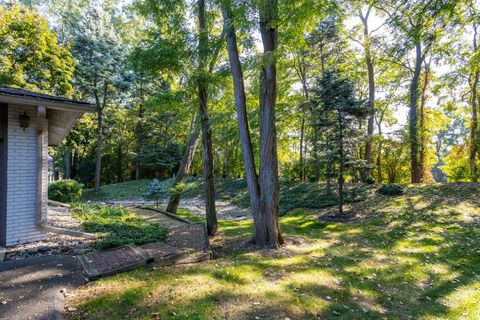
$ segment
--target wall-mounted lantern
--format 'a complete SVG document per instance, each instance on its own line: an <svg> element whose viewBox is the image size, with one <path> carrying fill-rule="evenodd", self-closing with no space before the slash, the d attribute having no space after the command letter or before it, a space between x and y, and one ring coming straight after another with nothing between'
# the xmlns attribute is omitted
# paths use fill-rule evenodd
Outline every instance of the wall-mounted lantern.
<svg viewBox="0 0 480 320"><path fill-rule="evenodd" d="M24 129L22 130L25 131L27 127L28 128L30 122L30 118L25 112L19 116L19 119L20 127Z"/></svg>

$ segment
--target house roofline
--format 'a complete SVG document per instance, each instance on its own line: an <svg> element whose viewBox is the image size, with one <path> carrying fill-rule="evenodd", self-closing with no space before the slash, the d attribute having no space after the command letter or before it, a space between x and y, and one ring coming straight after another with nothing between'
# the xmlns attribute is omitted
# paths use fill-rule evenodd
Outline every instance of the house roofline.
<svg viewBox="0 0 480 320"><path fill-rule="evenodd" d="M48 109L61 110L65 111L93 113L95 110L94 105L85 103L78 104L67 102L56 101L50 100L43 98L39 98L20 96L13 95L2 93L0 93L0 102L17 104L30 105L40 105L44 106Z"/></svg>
<svg viewBox="0 0 480 320"><path fill-rule="evenodd" d="M58 96L50 95L22 89L2 86L0 84L0 102L13 103L31 105L42 105L49 109L54 109L58 110L82 112L95 112L95 108L92 104L85 102L66 98Z"/></svg>

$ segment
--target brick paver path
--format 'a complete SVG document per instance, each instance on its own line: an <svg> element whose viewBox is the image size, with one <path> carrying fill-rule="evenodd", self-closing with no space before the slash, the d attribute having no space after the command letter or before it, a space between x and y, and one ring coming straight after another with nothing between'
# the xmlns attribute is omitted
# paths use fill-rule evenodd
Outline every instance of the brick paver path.
<svg viewBox="0 0 480 320"><path fill-rule="evenodd" d="M171 245L178 248L188 248L200 251L208 249L208 238L206 235L205 228L203 223L197 223L195 224L185 225L171 229L167 237L166 242Z"/></svg>
<svg viewBox="0 0 480 320"><path fill-rule="evenodd" d="M143 257L139 255L133 250L130 247L126 246L106 251L98 251L92 252L87 255L88 262L92 264L95 268L101 274L120 267L130 264L139 263L143 261Z"/></svg>
<svg viewBox="0 0 480 320"><path fill-rule="evenodd" d="M190 223L175 219L159 211L155 211L146 209L135 208L134 212L139 215L146 217L148 221L158 223L166 227L168 231L166 243L152 243L139 246L129 245L106 251L96 251L78 257L83 266L89 278L94 279L104 275L110 275L116 273L133 269L152 262L159 262L186 263L202 261L210 258L208 241L208 237L203 223ZM187 257L191 252L193 256L191 258Z"/></svg>
<svg viewBox="0 0 480 320"><path fill-rule="evenodd" d="M175 247L169 245L164 243L151 243L140 246L148 255L152 257L156 260L173 254L177 251Z"/></svg>
<svg viewBox="0 0 480 320"><path fill-rule="evenodd" d="M169 229L186 225L187 223L174 219L158 211L154 210L145 209L139 208L132 208L128 210L132 211L136 214L145 218L145 220L149 221L150 222L157 223Z"/></svg>

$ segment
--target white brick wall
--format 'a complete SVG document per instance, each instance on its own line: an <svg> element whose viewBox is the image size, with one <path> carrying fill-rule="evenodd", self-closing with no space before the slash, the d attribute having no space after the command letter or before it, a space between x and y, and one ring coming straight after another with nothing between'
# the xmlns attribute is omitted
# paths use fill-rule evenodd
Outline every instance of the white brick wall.
<svg viewBox="0 0 480 320"><path fill-rule="evenodd" d="M37 151L36 147L37 141L36 125L37 121L37 107L29 106L9 105L8 116L8 147L7 170L7 220L6 245L10 246L22 243L40 240L46 238L46 234L40 232L36 226L36 171L37 164L36 159ZM47 174L48 166L44 165L45 170L43 174L44 188L43 192L44 201L44 205L42 209L42 220L46 219L47 207ZM19 123L19 116L25 112L30 118L30 125L24 132ZM44 134L44 161L47 162L47 155L48 131L45 127Z"/></svg>

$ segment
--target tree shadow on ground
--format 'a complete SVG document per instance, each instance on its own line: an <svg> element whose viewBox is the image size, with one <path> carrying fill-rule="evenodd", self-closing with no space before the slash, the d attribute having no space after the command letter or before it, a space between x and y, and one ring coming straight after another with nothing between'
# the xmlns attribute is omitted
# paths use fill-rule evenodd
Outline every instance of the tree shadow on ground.
<svg viewBox="0 0 480 320"><path fill-rule="evenodd" d="M299 210L281 219L282 230L287 237L307 239L297 243L291 242L278 251L260 250L248 246L228 252L228 247L224 248L221 259L191 267L150 271L139 271L113 279L110 283L140 283L143 288L133 304L127 308L136 310L129 318L140 318L150 311L159 312L163 319L283 319L287 317L295 319L370 319L475 318L479 311L474 306L479 303L480 258L477 250L480 246L479 230L480 204L479 191L468 186L451 187L434 186L426 190L410 189L406 196L397 198L379 197L354 205L356 210L368 212L366 220L353 224L329 224L317 222L320 212ZM251 234L251 222L222 222L225 238L245 242ZM84 300L80 309L99 310L93 301L106 298L101 294L97 298ZM109 293L112 299L119 299L131 293L120 286L117 293ZM151 300L149 291L162 291L162 300ZM116 307L102 305L112 312Z"/></svg>

